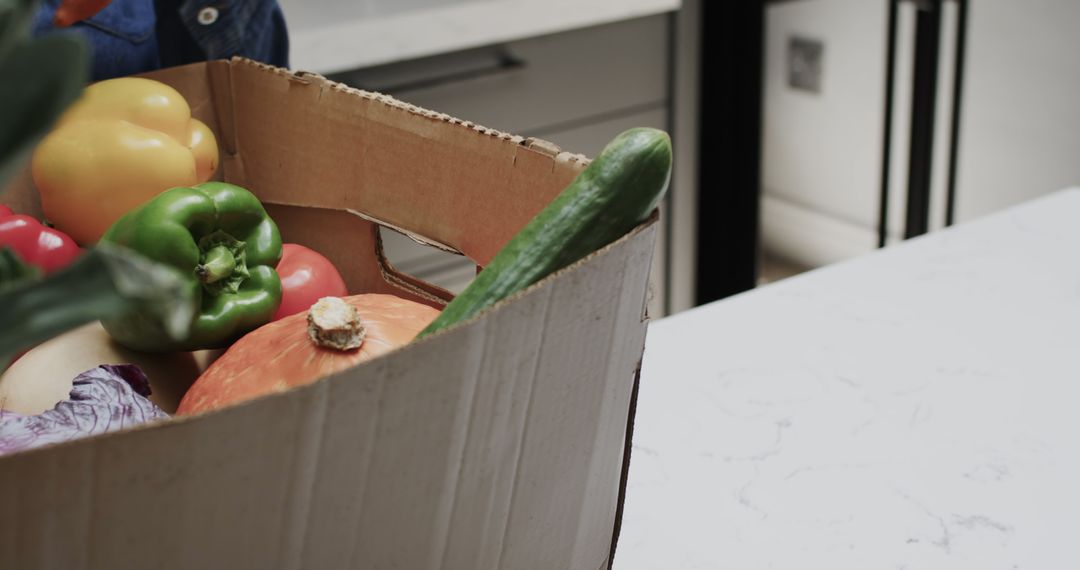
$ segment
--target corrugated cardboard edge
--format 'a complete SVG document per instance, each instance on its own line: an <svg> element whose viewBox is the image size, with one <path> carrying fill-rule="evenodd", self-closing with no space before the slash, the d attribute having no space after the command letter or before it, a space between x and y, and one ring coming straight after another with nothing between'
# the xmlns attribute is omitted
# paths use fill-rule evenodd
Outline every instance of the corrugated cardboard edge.
<svg viewBox="0 0 1080 570"><path fill-rule="evenodd" d="M405 102L387 94L355 88L342 83L331 80L320 74L303 70L294 72L235 55L229 62L230 65L245 65L260 69L306 85L317 84L320 88L348 93L406 111L417 116L467 128L480 134L511 142L545 154L560 162L580 164L582 169L589 164L590 159L583 155L562 150L558 145L542 139L511 134L450 115Z"/></svg>
<svg viewBox="0 0 1080 570"><path fill-rule="evenodd" d="M241 66L261 70L295 83L319 88L316 100L324 99L326 92L340 93L381 104L414 116L462 128L476 135L513 143L522 149L551 161L551 171L560 165L569 167L576 173L582 171L591 161L583 155L562 150L558 145L541 139L524 137L507 133L402 101L386 94L354 88L328 79L316 73L301 71L294 72L239 57L235 57L227 63L234 68ZM350 206L350 211L363 218L399 232L420 243L455 253L469 254L456 246L436 240L422 232L388 220L374 212ZM271 197L268 202L295 206L318 207L322 205L299 199L283 200Z"/></svg>
<svg viewBox="0 0 1080 570"><path fill-rule="evenodd" d="M376 254L383 279L392 285L406 290L437 303L441 307L446 305L454 296L450 291L432 284L425 282L398 270L386 256L381 230L376 231Z"/></svg>
<svg viewBox="0 0 1080 570"><path fill-rule="evenodd" d="M348 212L358 217L372 222L378 225L382 228L390 229L407 237L416 243L432 247L448 253L465 256L464 253L453 247L423 236L404 228L383 220L364 212L349 207Z"/></svg>
<svg viewBox="0 0 1080 570"><path fill-rule="evenodd" d="M438 335L449 334L458 327L462 326L484 317L489 312L495 311L538 288L550 281L583 265L595 258L603 255L608 251L628 240L655 224L659 222L659 210L654 210L649 217L618 239L571 264L551 274L534 284L508 297L481 311L472 317L453 326L433 333L431 337ZM643 304L641 316L641 322L647 322L649 319ZM414 340L412 344L422 343L426 341L426 338Z"/></svg>
<svg viewBox="0 0 1080 570"><path fill-rule="evenodd" d="M606 567L610 570L614 567L614 562L617 551L618 542L621 532L621 527L625 505L625 501L632 450L633 434L635 423L640 381L640 376L642 361L639 360L636 368L626 426L626 433L624 446L622 471L620 479L616 513L612 535L610 551Z"/></svg>
<svg viewBox="0 0 1080 570"><path fill-rule="evenodd" d="M432 110L402 101L390 95L374 91L369 91L353 87L329 79L317 73L304 71L291 72L241 57L234 57L231 62L251 65L276 72L302 82L310 83L309 78L317 80L325 88L354 94L367 99L378 101L387 105L405 110L413 114L455 125L465 127L482 134L521 145L547 155L560 162L579 163L583 167L589 165L590 159L581 154L564 151L558 145L542 139L511 134L496 129L483 126L467 120L460 119L448 114Z"/></svg>

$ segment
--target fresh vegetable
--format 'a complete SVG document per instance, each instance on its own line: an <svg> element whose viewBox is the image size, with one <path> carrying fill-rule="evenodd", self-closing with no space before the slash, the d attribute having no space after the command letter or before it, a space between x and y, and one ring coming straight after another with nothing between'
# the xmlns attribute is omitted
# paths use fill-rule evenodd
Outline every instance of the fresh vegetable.
<svg viewBox="0 0 1080 570"><path fill-rule="evenodd" d="M621 134L611 141L583 172L546 207L503 247L467 288L446 306L438 318L420 333L420 338L468 319L484 309L616 240L649 216L666 192L671 175L672 153L670 139L662 130L635 127Z"/></svg>
<svg viewBox="0 0 1080 570"><path fill-rule="evenodd" d="M167 414L146 398L151 393L146 375L135 365L103 365L84 372L74 379L69 399L59 403L53 409L31 416L0 410L0 455L11 453L120 429L156 420L168 418Z"/></svg>
<svg viewBox="0 0 1080 570"><path fill-rule="evenodd" d="M0 248L0 291L17 286L25 282L32 281L38 279L42 273L41 269L30 265L23 261L21 257L10 247L5 246Z"/></svg>
<svg viewBox="0 0 1080 570"><path fill-rule="evenodd" d="M138 350L159 351L192 350L224 346L245 333L269 321L281 302L281 283L274 269L281 256L282 248L278 229L255 196L239 186L220 182L209 182L197 186L170 189L122 217L103 235L102 242L123 245L167 266L184 276L189 290L196 300L196 309L189 315L191 324L187 337L177 340L167 335L159 321L136 314L102 320L104 327L121 345Z"/></svg>
<svg viewBox="0 0 1080 570"><path fill-rule="evenodd" d="M104 316L132 310L157 312L165 322L173 322L167 315L185 312L186 298L181 291L172 289L171 273L162 274L159 267L122 248L104 247L84 255L69 267L39 280L38 270L26 264L9 248L0 248L0 350L0 370L6 367L12 356L24 349L76 326ZM79 96L89 75L90 49L80 34L50 34L33 39L28 30L38 8L37 1L0 2L0 77L5 78L0 93L0 187L5 187L12 176L23 170L27 157L69 104Z"/></svg>
<svg viewBox="0 0 1080 570"><path fill-rule="evenodd" d="M147 374L152 390L149 399L167 412L173 412L185 392L205 368L193 352L153 353L135 351L124 348L111 339L99 322L92 322L51 339L33 348L13 363L0 377L0 408L26 414L37 414L49 409L66 398L72 388L72 379L80 372L101 364L136 364Z"/></svg>
<svg viewBox="0 0 1080 570"><path fill-rule="evenodd" d="M54 15L53 22L56 27L66 27L83 20L89 19L95 15L110 4L112 0L62 0Z"/></svg>
<svg viewBox="0 0 1080 570"><path fill-rule="evenodd" d="M128 314L161 323L162 334L176 338L186 338L194 305L188 282L174 270L152 262L137 253L114 244L103 243L88 251L67 267L40 280L21 277L9 285L0 283L0 369L5 368L14 354L80 325L106 317Z"/></svg>
<svg viewBox="0 0 1080 570"><path fill-rule="evenodd" d="M82 245L95 243L108 227L124 214L169 188L193 185L210 180L218 165L218 147L213 134L206 125L192 117L188 104L175 89L154 80L128 77L108 80L89 85L76 103L62 115L56 127L37 147L32 157L31 172L40 194L44 216Z"/></svg>
<svg viewBox="0 0 1080 570"><path fill-rule="evenodd" d="M63 232L44 226L36 219L30 216L14 214L9 207L0 205L0 247L6 246L12 248L24 262L39 268L45 272L50 273L71 263L82 252L76 243Z"/></svg>
<svg viewBox="0 0 1080 570"><path fill-rule="evenodd" d="M391 295L379 294L359 294L344 299L358 314L363 331L360 348L343 350L318 344L312 337L321 338L326 345L350 346L361 333L337 302L316 310L314 317L300 313L268 324L248 334L234 344L197 379L178 406L177 414L192 414L211 410L264 395L307 384L395 349L409 342L439 314L436 309Z"/></svg>
<svg viewBox="0 0 1080 570"><path fill-rule="evenodd" d="M276 268L282 287L282 302L272 320L278 320L290 315L305 311L322 297L341 297L349 295L344 280L334 265L327 259L317 252L301 245L287 243L282 246L282 257Z"/></svg>
<svg viewBox="0 0 1080 570"><path fill-rule="evenodd" d="M10 246L0 247L0 292L10 288L19 287L40 279L43 274L41 268L27 264ZM26 350L22 350L10 355L8 362L0 359L0 371L4 365L19 359Z"/></svg>

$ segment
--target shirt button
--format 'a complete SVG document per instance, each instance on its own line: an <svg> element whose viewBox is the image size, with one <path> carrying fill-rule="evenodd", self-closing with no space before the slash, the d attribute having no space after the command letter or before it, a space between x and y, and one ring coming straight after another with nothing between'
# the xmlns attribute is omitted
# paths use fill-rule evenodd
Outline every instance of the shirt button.
<svg viewBox="0 0 1080 570"><path fill-rule="evenodd" d="M199 23L205 26L211 25L217 21L219 16L219 10L213 7L204 7L197 13L197 19Z"/></svg>

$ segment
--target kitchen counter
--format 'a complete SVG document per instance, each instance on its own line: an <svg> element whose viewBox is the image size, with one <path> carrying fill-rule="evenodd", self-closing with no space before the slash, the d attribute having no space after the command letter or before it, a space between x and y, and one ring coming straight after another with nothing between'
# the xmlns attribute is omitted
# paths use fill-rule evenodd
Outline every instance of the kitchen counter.
<svg viewBox="0 0 1080 570"><path fill-rule="evenodd" d="M1071 189L980 219L658 321L650 327L642 373L624 517L614 565L616 569L963 569L1080 568L1080 553L1074 543L1080 508L1080 268L1080 189Z"/></svg>
<svg viewBox="0 0 1080 570"><path fill-rule="evenodd" d="M324 74L361 68L510 41L677 10L681 0L548 0L542 3L531 0L432 0L428 2L408 2L405 9L393 2L356 2L347 0L313 3L296 0L282 0L282 4L290 30L290 66L294 69L312 71Z"/></svg>

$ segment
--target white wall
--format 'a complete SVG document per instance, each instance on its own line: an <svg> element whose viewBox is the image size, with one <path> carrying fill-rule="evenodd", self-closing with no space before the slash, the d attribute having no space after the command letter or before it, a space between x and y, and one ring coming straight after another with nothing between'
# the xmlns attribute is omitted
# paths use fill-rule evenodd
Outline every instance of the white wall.
<svg viewBox="0 0 1080 570"><path fill-rule="evenodd" d="M762 238L764 249L809 265L821 265L874 249L876 241L883 106L886 2L869 0L814 0L773 4L766 14L765 76L764 95ZM823 73L820 93L810 93L787 86L787 47L791 35L820 40L824 42Z"/></svg>
<svg viewBox="0 0 1080 570"><path fill-rule="evenodd" d="M767 16L763 159L762 239L765 249L808 265L823 265L873 249L876 243L882 140L887 0L805 0L772 5ZM1080 0L970 0L968 39L957 180L957 221L970 219L1080 182ZM906 190L914 11L906 2L899 13L889 230L893 237L902 232ZM955 5L945 2L939 75L938 120L933 161L931 227L941 227L943 220L951 97ZM825 41L823 91L815 95L787 87L786 48L792 33Z"/></svg>
<svg viewBox="0 0 1080 570"><path fill-rule="evenodd" d="M968 46L968 65L962 111L957 210L959 220L970 219L1080 182L1080 0L971 0Z"/></svg>

